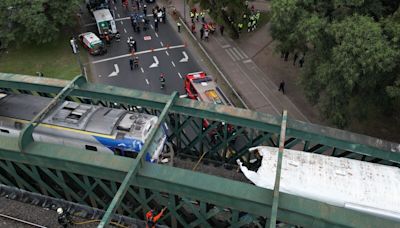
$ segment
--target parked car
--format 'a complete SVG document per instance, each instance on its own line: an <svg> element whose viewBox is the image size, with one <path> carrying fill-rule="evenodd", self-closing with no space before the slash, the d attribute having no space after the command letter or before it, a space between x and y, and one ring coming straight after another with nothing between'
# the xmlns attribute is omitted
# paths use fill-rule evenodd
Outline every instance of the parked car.
<svg viewBox="0 0 400 228"><path fill-rule="evenodd" d="M91 55L101 55L107 53L107 51L102 40L101 40L92 32L87 32L79 35L79 39L84 47L88 50Z"/></svg>

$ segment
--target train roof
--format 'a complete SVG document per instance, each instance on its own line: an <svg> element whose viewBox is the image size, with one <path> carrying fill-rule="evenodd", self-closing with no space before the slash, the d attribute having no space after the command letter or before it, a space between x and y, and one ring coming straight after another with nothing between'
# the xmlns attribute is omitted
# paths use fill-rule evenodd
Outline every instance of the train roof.
<svg viewBox="0 0 400 228"><path fill-rule="evenodd" d="M82 104L70 101L64 101L56 107L51 110L45 117L42 122L46 124L58 126L101 134L112 135L116 134L115 128L127 135L143 140L149 132L151 128L156 122L158 118L155 116L143 113L135 113L120 109L115 109L88 104ZM0 93L0 116L30 121L43 109L51 102L52 98L22 94L10 94Z"/></svg>
<svg viewBox="0 0 400 228"><path fill-rule="evenodd" d="M324 202L341 207L345 207L377 215L394 217L400 220L400 196L400 187L400 168L345 158L339 158L293 150L285 149L283 155L280 185L280 191ZM270 189L274 187L277 163L278 149L274 147L260 146L249 150L258 150L262 158L262 164L256 172L251 171L240 164L242 170L246 177L258 186Z"/></svg>
<svg viewBox="0 0 400 228"><path fill-rule="evenodd" d="M50 98L35 96L24 94L8 94L0 99L0 116L2 116L30 121L43 109L48 105L51 100Z"/></svg>

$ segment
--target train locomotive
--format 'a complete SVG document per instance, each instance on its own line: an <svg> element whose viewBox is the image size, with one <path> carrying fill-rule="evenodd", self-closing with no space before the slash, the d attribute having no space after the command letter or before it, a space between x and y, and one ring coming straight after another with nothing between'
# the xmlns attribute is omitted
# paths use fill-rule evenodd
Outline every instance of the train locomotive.
<svg viewBox="0 0 400 228"><path fill-rule="evenodd" d="M135 158L142 148L149 136L150 131L156 124L158 117L152 115L88 104L83 104L70 101L63 101L46 114L41 123L37 126L32 134L34 141L50 143L68 146L86 150L113 154L128 157ZM18 137L24 126L51 102L51 98L22 94L10 94L0 91L0 135ZM154 139L146 153L146 161L157 163L162 153L166 139L167 126L163 123L157 131Z"/></svg>

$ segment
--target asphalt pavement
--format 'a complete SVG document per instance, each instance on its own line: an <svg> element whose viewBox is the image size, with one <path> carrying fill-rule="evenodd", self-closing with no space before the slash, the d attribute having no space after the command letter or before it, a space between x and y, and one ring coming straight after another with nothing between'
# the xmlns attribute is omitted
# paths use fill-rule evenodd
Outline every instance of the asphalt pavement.
<svg viewBox="0 0 400 228"><path fill-rule="evenodd" d="M158 30L156 33L153 16L149 13L156 4L147 4L147 17L150 21L150 28L144 32L142 28L140 33L134 32L129 15L134 12L130 3L129 12L123 8L119 0L117 4L111 3L111 8L114 12L117 29L120 32L121 38L119 42L113 39L107 47L107 54L100 56L89 56L89 62L85 65L90 68L88 77L91 82L106 84L133 89L169 94L177 90L180 94L184 94L183 78L188 73L200 71L201 68L186 45L175 28L172 28L171 24L159 22ZM129 60L132 56L127 45L127 39L131 36L137 41L137 51L133 54L139 58L139 68L131 70ZM82 27L87 31L91 31L97 33L97 28L92 17L86 16ZM161 88L160 76L162 72L166 77L165 88ZM143 2L139 11L142 12ZM90 14L86 10L85 14Z"/></svg>
<svg viewBox="0 0 400 228"><path fill-rule="evenodd" d="M184 94L183 78L187 73L199 71L211 72L205 56L210 56L212 60L217 66L220 73L230 86L223 92L230 93L233 88L249 109L274 115L281 115L283 110L288 110L289 117L306 122L319 123L319 118L315 111L296 87L295 78L299 71L292 66L281 61L273 52L273 42L269 32L269 23L251 34L242 34L240 40L233 40L226 35L221 36L218 31L210 37L208 42L202 41L198 36L198 31L195 39L187 32L177 33L176 22L171 19L172 10L176 9L183 16L184 8L183 1L177 0L164 1L160 0L156 4L167 7L167 23L160 23L158 33L154 29L154 22L152 16L148 17L153 26L147 31L142 31L138 34L134 32L129 19L129 12L123 9L120 1L111 7L115 12L117 28L121 35L121 42L113 40L108 48L108 53L102 56L90 57L89 65L91 74L89 78L92 82L167 94L177 90L180 94ZM138 50L135 55L139 57L139 69L130 70L129 61L130 55L126 41L129 36L133 36L137 42ZM257 10L269 11L269 1L253 1ZM88 17L83 27L89 31L97 31L93 18ZM162 72L166 75L166 87L161 90L159 77ZM286 83L286 93L282 94L278 89L279 82L283 79ZM188 18L189 6L186 5L187 26L191 24ZM147 4L147 12L149 13L155 4ZM200 29L201 23L196 21L196 27ZM210 21L213 20L207 15L205 20ZM202 48L207 54L200 54ZM187 61L181 61L187 57ZM182 30L186 29L182 25Z"/></svg>

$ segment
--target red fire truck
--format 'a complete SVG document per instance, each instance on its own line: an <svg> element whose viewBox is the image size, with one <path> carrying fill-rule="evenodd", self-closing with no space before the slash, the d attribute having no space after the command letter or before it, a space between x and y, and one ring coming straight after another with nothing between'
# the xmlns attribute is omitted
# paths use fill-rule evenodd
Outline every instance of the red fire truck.
<svg viewBox="0 0 400 228"><path fill-rule="evenodd" d="M188 98L220 105L231 105L231 103L218 86L215 81L211 76L207 76L205 72L193 72L195 73L190 73L186 75L185 80L185 88ZM219 129L212 130L209 134L215 136L217 131L222 131L222 127L224 123L217 128ZM232 125L228 124L228 132L233 133L234 129ZM203 122L203 127L206 128L209 126L209 121L205 120Z"/></svg>
<svg viewBox="0 0 400 228"><path fill-rule="evenodd" d="M227 105L231 105L231 103L223 93L214 80L211 76L207 76L205 72L193 72L195 73L190 73L186 75L185 80L185 89L187 94L190 99L196 99L202 101L216 104Z"/></svg>

